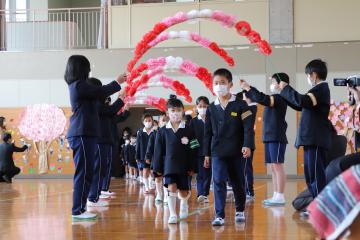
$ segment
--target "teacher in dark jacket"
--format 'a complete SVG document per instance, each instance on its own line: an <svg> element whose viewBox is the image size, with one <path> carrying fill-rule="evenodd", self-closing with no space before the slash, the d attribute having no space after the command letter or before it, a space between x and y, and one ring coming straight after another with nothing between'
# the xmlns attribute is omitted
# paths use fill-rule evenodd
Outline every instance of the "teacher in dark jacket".
<svg viewBox="0 0 360 240"><path fill-rule="evenodd" d="M10 133L3 133L2 136L3 143L0 144L0 181L1 179L8 183L11 183L14 176L20 173L20 168L16 167L13 160L13 153L16 152L23 152L28 148L25 144L24 146L20 148L15 146L12 142L12 137Z"/></svg>

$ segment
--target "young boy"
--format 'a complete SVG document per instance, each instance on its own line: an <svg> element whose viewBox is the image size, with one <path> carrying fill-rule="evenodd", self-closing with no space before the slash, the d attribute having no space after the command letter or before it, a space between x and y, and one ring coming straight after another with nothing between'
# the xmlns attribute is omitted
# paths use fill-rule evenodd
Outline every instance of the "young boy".
<svg viewBox="0 0 360 240"><path fill-rule="evenodd" d="M20 148L15 146L13 142L12 141L12 136L10 133L4 132L2 135L2 139L3 143L0 144L0 180L2 180L8 183L12 183L12 178L16 175L20 173L20 168L16 167L14 163L13 157L13 153L16 152L23 152L27 150L29 146L25 145Z"/></svg>
<svg viewBox="0 0 360 240"><path fill-rule="evenodd" d="M136 154L136 142L137 136L135 135L131 135L130 140L124 140L130 142L124 146L124 158L125 162L127 162L129 169L129 178L135 180L136 178L136 171L137 165L135 156Z"/></svg>
<svg viewBox="0 0 360 240"><path fill-rule="evenodd" d="M159 118L158 127L158 129L153 131L150 136L147 148L146 155L146 159L149 159L151 162L151 169L153 170L153 166L154 160L153 162L154 155L155 143L156 135L158 130L166 125L169 120L168 119L168 115L167 117L166 113L162 113ZM156 200L155 198L156 203L161 203L164 199L164 203L167 202L166 193L165 196L165 200L164 198L163 189L164 187L164 193L166 189L163 185L163 180L162 176L159 176L154 170L153 174L155 178L156 198Z"/></svg>
<svg viewBox="0 0 360 240"><path fill-rule="evenodd" d="M196 101L196 112L198 113L197 117L193 118L190 122L190 126L193 130L197 139L198 139L200 146L197 152L197 156L198 172L196 179L197 183L197 201L200 203L209 203L209 199L208 199L211 181L212 176L210 167L204 168L204 155L202 150L204 134L204 130L206 115L206 110L210 103L208 98L204 96L200 96Z"/></svg>
<svg viewBox="0 0 360 240"><path fill-rule="evenodd" d="M238 100L229 92L233 85L231 72L226 69L219 69L214 72L213 88L217 98L207 109L206 115L204 139L204 144L205 166L209 166L211 158L214 188L215 206L216 216L212 223L213 226L220 226L224 225L226 196L227 189L226 184L228 178L230 179L233 189L235 200L236 209L235 222L241 222L245 221L245 216L244 212L246 199L244 185L244 168L245 162L242 158L248 158L251 154L250 146L252 126L251 123L251 112L246 103L242 100Z"/></svg>
<svg viewBox="0 0 360 240"><path fill-rule="evenodd" d="M252 101L247 95L245 91L243 92L238 93L237 97L238 97L246 102L252 114L251 117L251 124L253 127L251 132L252 134L251 142L250 143L251 155L249 158L245 158L245 174L246 198L247 202L251 202L255 200L255 197L253 185L254 181L253 172L253 159L255 148L255 125L257 110L257 103Z"/></svg>
<svg viewBox="0 0 360 240"><path fill-rule="evenodd" d="M137 135L136 152L136 160L137 160L140 172L140 176L143 176L142 181L145 187L145 189L144 193L146 194L150 193L150 188L149 190L150 183L149 179L150 169L150 161L147 159L145 159L145 156L150 135L152 132L153 120L152 116L148 114L144 114L143 119L142 117L144 127L143 129L138 131Z"/></svg>
<svg viewBox="0 0 360 240"><path fill-rule="evenodd" d="M192 175L196 167L196 149L200 146L191 128L183 122L184 107L181 101L174 96L172 96L167 103L167 110L170 120L167 125L159 130L157 134L155 143L154 162L153 166L158 175L164 176L165 182L164 186L168 188L168 203L170 215L168 221L169 225L178 223L176 211L176 199L178 195L180 199L180 220L188 217L188 200L191 195L188 177ZM179 189L179 195L176 193Z"/></svg>
<svg viewBox="0 0 360 240"><path fill-rule="evenodd" d="M327 68L326 63L319 58L308 63L305 70L308 82L311 88L304 96L295 90L285 81L281 81L279 87L281 90L280 94L289 104L294 110L302 111L295 146L298 148L303 145L304 149L304 172L307 185L309 190L314 198L319 194L326 184L324 165L326 158L327 151L331 144L331 124L329 121L328 117L330 109L330 92L328 84L326 81L327 73Z"/></svg>
<svg viewBox="0 0 360 240"><path fill-rule="evenodd" d="M263 128L262 139L265 146L265 163L270 164L272 172L273 191L274 191L272 198L263 201L263 205L285 205L284 188L285 190L285 178L284 163L286 146L288 142L286 135L287 124L285 119L287 108L287 102L280 96L279 83L282 81L289 83L289 76L285 73L275 73L272 77L270 88L271 95L267 95L259 91L255 88L251 86L244 80L240 80L240 87L245 90L248 97L254 101L265 106L263 114Z"/></svg>

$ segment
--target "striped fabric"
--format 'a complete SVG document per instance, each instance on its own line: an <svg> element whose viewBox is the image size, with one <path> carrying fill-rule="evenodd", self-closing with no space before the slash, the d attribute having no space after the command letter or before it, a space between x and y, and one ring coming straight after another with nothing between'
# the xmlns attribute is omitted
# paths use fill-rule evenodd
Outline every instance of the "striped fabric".
<svg viewBox="0 0 360 240"><path fill-rule="evenodd" d="M310 216L309 220L320 236L322 238L331 239L335 239L349 227L360 212L360 164L357 164L344 172L326 186L325 188L309 206L308 209Z"/></svg>

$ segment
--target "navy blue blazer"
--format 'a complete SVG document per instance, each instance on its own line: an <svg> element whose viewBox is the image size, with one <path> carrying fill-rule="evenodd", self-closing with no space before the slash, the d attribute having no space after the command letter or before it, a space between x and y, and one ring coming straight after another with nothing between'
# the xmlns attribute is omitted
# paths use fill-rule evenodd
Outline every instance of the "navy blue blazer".
<svg viewBox="0 0 360 240"><path fill-rule="evenodd" d="M251 131L251 135L250 148L251 150L255 150L256 146L255 148L255 124L256 120L257 108L256 104L252 104L254 105L248 105L249 108L252 114L250 117L251 119L251 126L253 126Z"/></svg>
<svg viewBox="0 0 360 240"><path fill-rule="evenodd" d="M89 84L84 80L79 80L74 82L69 85L70 99L73 114L70 118L70 124L67 135L68 138L73 137L79 136L98 137L100 136L100 123L97 105L96 104L99 99L104 99L114 93L119 91L121 88L119 84L115 81L107 85L100 87L93 86Z"/></svg>
<svg viewBox="0 0 360 240"><path fill-rule="evenodd" d="M151 134L147 134L147 132L144 132L144 129L140 129L137 133L136 150L136 159L139 161L145 161L147 148L149 139Z"/></svg>
<svg viewBox="0 0 360 240"><path fill-rule="evenodd" d="M112 140L114 145L117 145L119 142L120 148L123 143L124 145L123 139L120 139L118 132L118 123L126 121L126 119L130 116L130 112L128 111L123 111L120 115L116 114L115 117L114 115L111 121L111 127L112 135L113 139Z"/></svg>
<svg viewBox="0 0 360 240"><path fill-rule="evenodd" d="M132 164L135 164L136 162L135 156L136 154L136 146L134 146L130 144L124 146L124 158L125 162Z"/></svg>
<svg viewBox="0 0 360 240"><path fill-rule="evenodd" d="M154 131L150 134L148 142L145 156L145 160L150 160L153 165L153 160L155 144L155 140L157 132L158 131Z"/></svg>
<svg viewBox="0 0 360 240"><path fill-rule="evenodd" d="M155 143L155 148L153 162L153 170L164 175L165 176L173 174L182 175L187 175L187 171L197 171L196 149L199 148L199 144L196 138L194 133L190 127L183 122L180 125L176 132L172 129L170 121L166 126L161 128L157 133Z"/></svg>
<svg viewBox="0 0 360 240"><path fill-rule="evenodd" d="M98 143L103 144L114 144L114 136L117 132L112 132L112 119L116 116L118 111L124 106L124 101L123 103L122 99L118 98L112 105L108 105L103 102L98 101L97 105L98 105L99 116L100 120L100 135L98 138Z"/></svg>
<svg viewBox="0 0 360 240"><path fill-rule="evenodd" d="M262 129L262 139L264 143L271 142L278 142L287 144L288 142L286 134L287 127L287 123L285 119L287 110L287 102L278 94L271 95L267 95L259 91L256 88L252 87L246 94L251 100L265 106L263 114Z"/></svg>
<svg viewBox="0 0 360 240"><path fill-rule="evenodd" d="M251 147L252 136L253 127L251 117L252 114L245 101L236 99L235 95L231 97L228 104L224 110L221 106L218 99L215 102L211 103L207 109L205 125L203 150L205 156L222 157L235 157L242 156L242 147Z"/></svg>
<svg viewBox="0 0 360 240"><path fill-rule="evenodd" d="M329 149L331 145L331 134L332 126L328 118L330 107L330 92L328 83L324 81L311 88L305 95L300 94L289 85L284 88L280 93L283 98L290 103L289 106L294 108L294 109L302 112L299 124L295 146L298 148L301 146L308 146L321 147L325 149Z"/></svg>
<svg viewBox="0 0 360 240"><path fill-rule="evenodd" d="M198 141L200 145L200 146L197 150L197 156L200 157L204 157L203 148L202 150L203 145L205 122L197 116L190 121L190 126L195 134L195 136Z"/></svg>

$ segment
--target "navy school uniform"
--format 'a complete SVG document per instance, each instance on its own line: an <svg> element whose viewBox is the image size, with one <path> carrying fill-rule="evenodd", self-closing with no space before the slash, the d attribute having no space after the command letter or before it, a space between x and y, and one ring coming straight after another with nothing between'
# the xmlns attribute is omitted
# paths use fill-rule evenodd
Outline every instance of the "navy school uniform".
<svg viewBox="0 0 360 240"><path fill-rule="evenodd" d="M137 136L136 147L136 158L139 162L138 165L140 170L143 170L143 168L150 168L150 164L149 164L145 162L146 158L146 154L148 142L151 134L154 131L152 131L148 134L145 127L142 129L138 130Z"/></svg>
<svg viewBox="0 0 360 240"><path fill-rule="evenodd" d="M306 182L309 190L315 198L326 185L325 170L326 154L331 144L331 124L328 118L330 107L330 90L327 82L323 81L312 88L304 95L300 94L290 86L286 86L281 92L281 96L288 101L295 110L302 111L295 145L298 149L302 145L304 148L304 170Z"/></svg>
<svg viewBox="0 0 360 240"><path fill-rule="evenodd" d="M155 142L157 131L154 130L150 135L149 138L146 151L145 158L145 159L150 160L150 168L153 169L153 160L154 154ZM154 176L157 177L158 177L156 173L154 171Z"/></svg>
<svg viewBox="0 0 360 240"><path fill-rule="evenodd" d="M97 140L98 144L96 154L96 159L94 163L94 175L92 181L88 199L93 202L97 202L101 193L101 190L106 191L103 188L104 183L107 184L107 178L106 178L109 174L112 155L112 149L113 139L111 126L111 122L113 117L121 108L124 104L121 99L117 99L112 105L108 105L103 101L98 101L97 106L99 115L100 125L100 134Z"/></svg>
<svg viewBox="0 0 360 240"><path fill-rule="evenodd" d="M252 135L250 145L251 152L251 156L250 157L245 159L245 173L246 175L245 180L246 194L250 196L254 196L254 190L253 185L254 181L253 170L253 160L255 148L255 128L254 130L255 124L257 111L257 107L256 103L252 103L248 105L250 110L252 114L250 117L251 117L251 126L253 126L251 133Z"/></svg>
<svg viewBox="0 0 360 240"><path fill-rule="evenodd" d="M100 136L100 128L98 110L96 106L96 103L99 98L103 99L120 90L121 88L119 84L115 81L107 85L100 87L93 86L89 84L84 80L79 80L69 84L70 100L73 114L70 118L70 124L67 136L71 149L72 147L75 166L72 215L78 215L86 211L86 201L88 196L93 175L93 171L97 146L97 137Z"/></svg>
<svg viewBox="0 0 360 240"><path fill-rule="evenodd" d="M196 138L194 133L191 128L182 121L179 126L179 127L175 133L170 122L164 127L159 130L156 136L153 167L154 172L160 173L164 176L165 188L170 184L176 183L179 190L190 190L190 186L188 172L191 171L196 172L196 149L200 146L198 141Z"/></svg>
<svg viewBox="0 0 360 240"><path fill-rule="evenodd" d="M256 88L252 87L246 94L249 98L256 102L265 106L263 114L263 122L262 139L265 145L265 163L269 164L274 163L284 163L285 157L286 146L288 142L286 134L287 127L287 123L285 119L287 110L287 102L278 94L271 95L267 95L258 91Z"/></svg>
<svg viewBox="0 0 360 240"><path fill-rule="evenodd" d="M226 193L227 189L226 184L229 177L233 188L235 199L236 211L243 212L245 207L245 191L244 187L245 179L245 162L242 157L242 147L251 147L251 132L253 128L251 118L252 114L247 105L243 100L237 100L235 96L231 96L228 104L225 109L221 105L219 100L217 99L207 108L204 137L204 155L212 158L212 169L214 188L215 205L216 217L225 218L225 212Z"/></svg>
<svg viewBox="0 0 360 240"><path fill-rule="evenodd" d="M127 162L129 167L136 168L137 168L136 157L135 159L136 151L136 145L133 145L129 144L124 146L124 158L126 162Z"/></svg>
<svg viewBox="0 0 360 240"><path fill-rule="evenodd" d="M199 114L197 117L193 118L190 122L190 126L193 130L197 139L198 139L200 147L197 150L197 155L198 173L196 177L197 185L197 196L208 196L210 188L211 182L212 177L211 168L205 168L204 165L204 156L202 148L203 144L204 132L205 123L200 116Z"/></svg>

